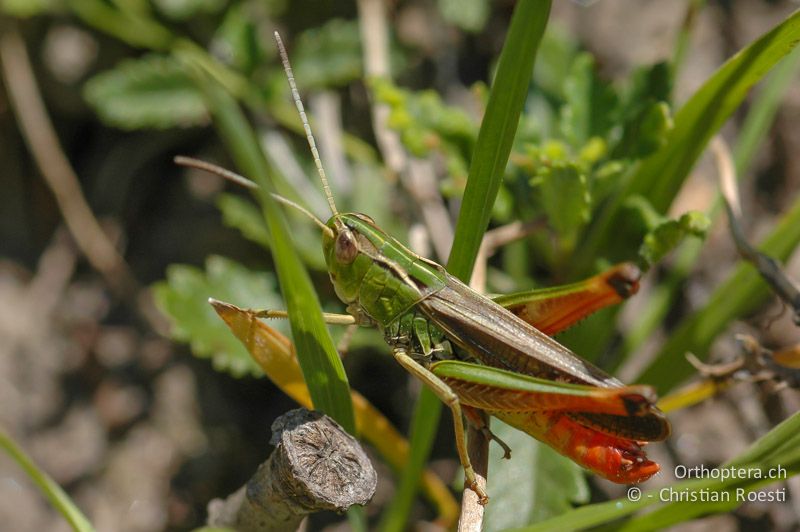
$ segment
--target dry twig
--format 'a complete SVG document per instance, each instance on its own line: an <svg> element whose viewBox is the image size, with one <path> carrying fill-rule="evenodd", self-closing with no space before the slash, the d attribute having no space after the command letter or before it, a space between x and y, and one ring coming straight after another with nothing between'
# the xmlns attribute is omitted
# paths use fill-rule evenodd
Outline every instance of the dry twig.
<svg viewBox="0 0 800 532"><path fill-rule="evenodd" d="M779 261L755 249L746 239L741 225L742 213L738 190L735 168L727 144L718 136L712 140L711 147L716 159L719 170L720 187L725 205L731 234L740 255L757 269L762 277L770 286L775 294L788 306L793 310L795 323L800 327L800 287L782 270Z"/></svg>
<svg viewBox="0 0 800 532"><path fill-rule="evenodd" d="M277 446L266 462L261 465L248 483L224 500L215 498L208 505L208 526L232 527L240 531L277 532L293 532L308 514L325 510L343 512L354 505L365 505L372 499L377 483L377 474L357 441L326 415L300 408L291 411L278 418L272 425L273 435L270 443Z"/></svg>
<svg viewBox="0 0 800 532"><path fill-rule="evenodd" d="M54 195L70 232L76 243L93 267L101 273L114 291L119 295L126 296L135 292L136 283L126 264L102 229L90 208L80 188L79 180L64 153L48 115L35 79L23 39L16 29L8 29L0 38L0 55L3 76L8 92L10 103L19 123L20 129L41 173Z"/></svg>

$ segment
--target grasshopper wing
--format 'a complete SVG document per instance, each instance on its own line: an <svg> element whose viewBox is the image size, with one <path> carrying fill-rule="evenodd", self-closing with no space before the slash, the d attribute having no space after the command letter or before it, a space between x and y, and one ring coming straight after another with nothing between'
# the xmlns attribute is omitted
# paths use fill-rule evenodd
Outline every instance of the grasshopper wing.
<svg viewBox="0 0 800 532"><path fill-rule="evenodd" d="M641 272L634 263L621 263L597 275L572 284L493 297L494 301L508 310L524 321L550 336L560 333L591 314L603 308L620 303L638 291Z"/></svg>
<svg viewBox="0 0 800 532"><path fill-rule="evenodd" d="M621 389L625 389L622 383L588 362L581 359L564 346L519 318L501 306L475 292L455 278L448 275L446 286L418 303L420 310L439 327L458 348L465 359L510 372L551 381L613 389L618 396ZM657 441L666 438L670 432L669 423L661 412L654 406L655 396L649 393L639 395L642 401L628 401L636 407L626 411L571 410L569 416L578 423L594 430L638 441Z"/></svg>

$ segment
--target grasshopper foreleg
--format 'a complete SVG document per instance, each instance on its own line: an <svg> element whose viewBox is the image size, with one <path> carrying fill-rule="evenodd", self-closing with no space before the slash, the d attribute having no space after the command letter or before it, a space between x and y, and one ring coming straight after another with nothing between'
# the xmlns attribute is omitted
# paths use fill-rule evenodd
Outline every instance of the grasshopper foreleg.
<svg viewBox="0 0 800 532"><path fill-rule="evenodd" d="M349 325L356 324L357 322L356 318L351 315L347 314L323 313L323 318L326 323L338 325ZM254 317L272 319L288 319L288 311L282 310L248 309L245 311L251 313Z"/></svg>
<svg viewBox="0 0 800 532"><path fill-rule="evenodd" d="M418 378L431 389L442 402L449 407L452 413L457 450L465 475L465 482L478 496L480 503L485 505L489 499L484 489L480 486L468 455L466 433L464 426L462 408L458 397L452 389L438 377L411 357L404 348L395 348L392 355L405 369Z"/></svg>
<svg viewBox="0 0 800 532"><path fill-rule="evenodd" d="M490 430L486 422L483 411L479 409L462 404L461 407L468 421L478 430L482 433L487 440L494 440L504 451L503 459L511 459L511 448L501 439Z"/></svg>

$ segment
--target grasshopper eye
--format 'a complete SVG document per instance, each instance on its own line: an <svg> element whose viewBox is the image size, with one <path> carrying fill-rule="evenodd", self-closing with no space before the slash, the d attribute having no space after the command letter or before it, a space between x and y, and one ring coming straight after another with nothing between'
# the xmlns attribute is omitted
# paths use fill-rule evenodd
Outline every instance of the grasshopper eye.
<svg viewBox="0 0 800 532"><path fill-rule="evenodd" d="M358 248L355 238L350 230L344 230L337 236L334 250L337 261L344 264L349 264L354 261L358 254Z"/></svg>

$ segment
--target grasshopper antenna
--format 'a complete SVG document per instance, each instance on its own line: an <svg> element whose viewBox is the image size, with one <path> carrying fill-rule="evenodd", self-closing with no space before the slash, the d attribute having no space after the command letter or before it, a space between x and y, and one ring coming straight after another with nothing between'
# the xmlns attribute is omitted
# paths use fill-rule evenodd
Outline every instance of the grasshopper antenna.
<svg viewBox="0 0 800 532"><path fill-rule="evenodd" d="M322 182L327 201L336 220L337 228L341 223L338 218L339 214L336 207L326 174L322 165L321 161L314 137L297 88L287 53L279 33L275 30L274 35L277 45L283 66L291 91L293 99L300 116L318 173Z"/></svg>
<svg viewBox="0 0 800 532"><path fill-rule="evenodd" d="M247 178L241 175L212 163L191 157L183 156L176 156L173 160L177 165L203 170L212 173L243 187L253 190L259 188L258 184ZM276 201L294 208L304 214L313 221L326 233L333 238L333 230L312 213L300 205L275 193L270 194Z"/></svg>
<svg viewBox="0 0 800 532"><path fill-rule="evenodd" d="M259 188L257 184L251 180L241 175L209 162L194 158L185 156L175 156L173 162L181 166L203 170L212 173L230 181L240 186L253 190Z"/></svg>

